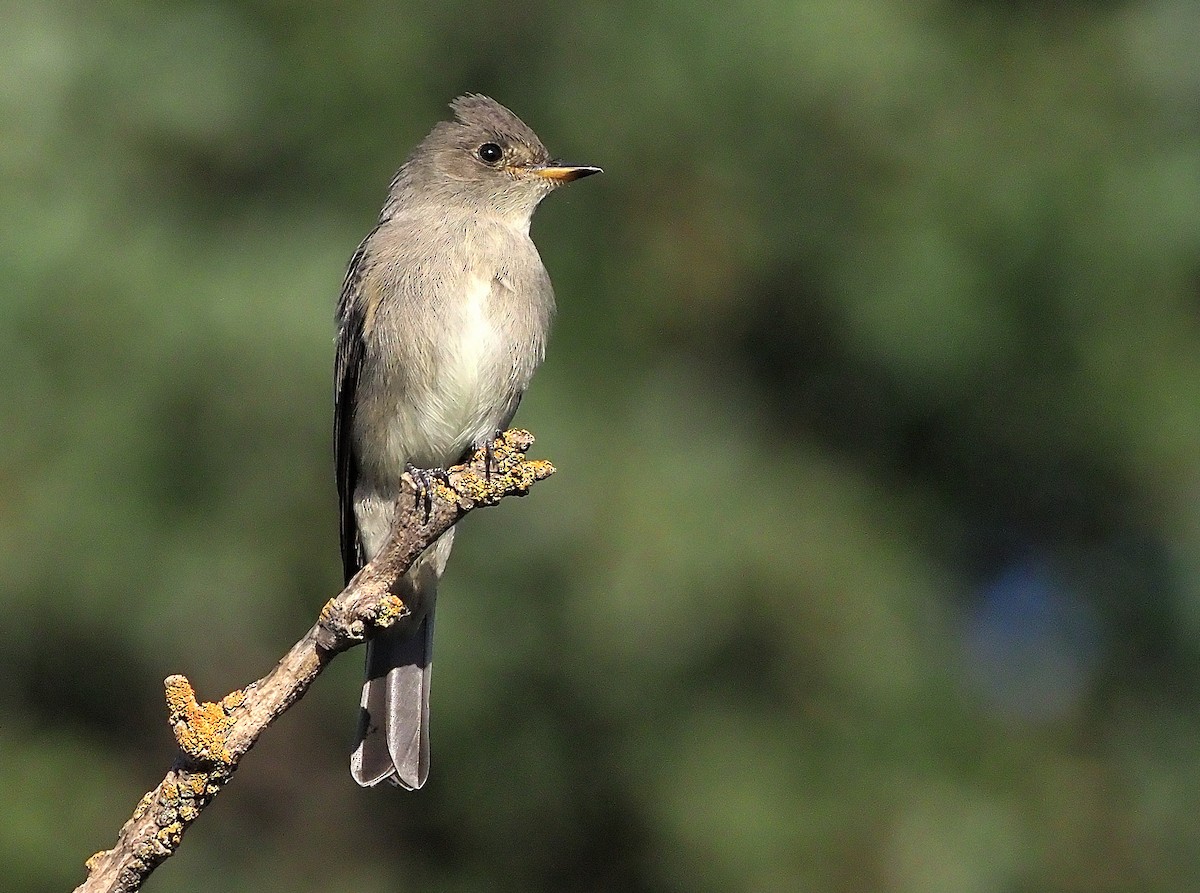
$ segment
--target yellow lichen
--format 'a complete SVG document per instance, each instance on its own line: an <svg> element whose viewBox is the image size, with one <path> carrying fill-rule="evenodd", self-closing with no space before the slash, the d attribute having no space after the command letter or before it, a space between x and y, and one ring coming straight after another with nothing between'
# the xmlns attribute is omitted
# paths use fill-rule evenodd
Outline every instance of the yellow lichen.
<svg viewBox="0 0 1200 893"><path fill-rule="evenodd" d="M556 472L555 466L549 460L528 460L525 464L527 467L532 479L530 483L543 480Z"/></svg>
<svg viewBox="0 0 1200 893"><path fill-rule="evenodd" d="M169 850L174 850L178 845L181 840L183 831L183 825L178 821L173 821L160 829L155 836L158 842L165 848Z"/></svg>
<svg viewBox="0 0 1200 893"><path fill-rule="evenodd" d="M458 504L459 498L454 488L449 486L440 480L434 480L432 486L432 493L440 500L453 503Z"/></svg>
<svg viewBox="0 0 1200 893"><path fill-rule="evenodd" d="M473 472L465 472L454 479L454 489L449 491L448 499L460 505L467 503L478 503L486 500L489 492L489 484L483 477Z"/></svg>
<svg viewBox="0 0 1200 893"><path fill-rule="evenodd" d="M408 616L411 612L406 603L398 597L389 593L381 598L375 606L371 619L374 625L381 627L388 627L398 620Z"/></svg>
<svg viewBox="0 0 1200 893"><path fill-rule="evenodd" d="M323 626L332 618L337 611L338 606L336 598L331 598L322 606L319 616L319 621Z"/></svg>
<svg viewBox="0 0 1200 893"><path fill-rule="evenodd" d="M133 818L136 820L142 816L154 801L154 791L150 791L142 796L133 813Z"/></svg>
<svg viewBox="0 0 1200 893"><path fill-rule="evenodd" d="M431 495L465 509L484 504L494 504L507 495L526 492L534 483L551 475L555 470L551 464L543 460L527 460L524 453L533 443L533 436L520 428L504 432L486 447L478 449L467 463L450 469L450 484L436 478L431 481ZM473 467L487 462L487 472L481 475Z"/></svg>
<svg viewBox="0 0 1200 893"><path fill-rule="evenodd" d="M110 851L105 850L103 851L98 851L86 860L85 865L86 870L90 873L95 870L98 861L107 856Z"/></svg>
<svg viewBox="0 0 1200 893"><path fill-rule="evenodd" d="M187 756L200 761L210 761L228 765L232 762L232 757L227 748L228 735L233 722L222 704L208 702L198 703L192 686L183 675L175 675L166 679L165 686L170 722L179 747Z"/></svg>

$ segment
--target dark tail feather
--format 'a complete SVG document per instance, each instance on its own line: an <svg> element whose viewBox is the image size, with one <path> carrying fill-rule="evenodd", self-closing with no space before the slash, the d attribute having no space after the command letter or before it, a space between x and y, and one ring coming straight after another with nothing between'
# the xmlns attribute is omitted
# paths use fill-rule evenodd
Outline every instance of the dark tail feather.
<svg viewBox="0 0 1200 893"><path fill-rule="evenodd" d="M429 691L431 674L434 612L431 598L428 613L417 628L391 628L383 630L368 643L366 679L363 688L356 745L351 757L351 773L359 785L370 786L386 781L411 790L420 788L426 781L429 765Z"/></svg>

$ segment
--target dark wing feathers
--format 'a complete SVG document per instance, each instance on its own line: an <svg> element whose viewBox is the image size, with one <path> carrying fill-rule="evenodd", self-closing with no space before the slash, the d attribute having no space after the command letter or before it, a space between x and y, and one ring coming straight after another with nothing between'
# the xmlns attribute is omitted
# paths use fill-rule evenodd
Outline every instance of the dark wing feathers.
<svg viewBox="0 0 1200 893"><path fill-rule="evenodd" d="M357 464L352 440L353 418L358 380L364 353L365 309L359 295L363 276L363 259L373 231L360 245L351 259L339 299L337 311L338 328L335 373L334 445L337 487L339 499L341 553L346 583L365 563L362 543L358 532L353 504L357 475Z"/></svg>

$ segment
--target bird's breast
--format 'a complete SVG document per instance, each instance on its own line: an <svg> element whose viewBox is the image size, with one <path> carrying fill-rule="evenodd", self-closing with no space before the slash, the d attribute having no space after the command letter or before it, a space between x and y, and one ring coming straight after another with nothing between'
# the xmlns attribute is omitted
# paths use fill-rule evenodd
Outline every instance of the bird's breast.
<svg viewBox="0 0 1200 893"><path fill-rule="evenodd" d="M520 335L505 323L505 309L497 305L497 285L493 279L472 275L452 294L432 308L419 336L412 332L400 336L404 343L403 357L381 388L382 427L387 430L382 466L394 470L409 462L421 467L444 466L458 460L471 445L489 436L511 417L520 387L515 358L521 350Z"/></svg>
<svg viewBox="0 0 1200 893"><path fill-rule="evenodd" d="M503 397L512 354L511 336L504 330L494 299L496 282L490 278L472 277L459 300L446 307L444 337L435 353L433 385L435 400L442 404L442 413L451 428L471 427L479 415Z"/></svg>

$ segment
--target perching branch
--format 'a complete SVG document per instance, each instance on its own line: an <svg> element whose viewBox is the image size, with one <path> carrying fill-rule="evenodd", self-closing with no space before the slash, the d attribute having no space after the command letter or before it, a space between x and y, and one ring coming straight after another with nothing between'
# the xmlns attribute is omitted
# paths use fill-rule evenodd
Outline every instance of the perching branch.
<svg viewBox="0 0 1200 893"><path fill-rule="evenodd" d="M492 442L490 472L484 450L477 451L467 463L448 470L448 485L434 481L430 502L423 502L410 476L403 476L408 498L401 498L391 537L377 556L352 579L345 589L322 608L318 621L265 677L212 703L198 703L190 682L182 675L169 676L165 682L169 718L180 753L160 784L141 799L112 849L97 853L87 861L88 877L75 893L127 893L138 890L146 877L176 850L186 829L229 781L241 759L265 729L300 697L335 655L363 642L374 631L408 615L411 609L392 593L393 586L423 550L473 508L495 504L508 495L525 495L532 485L555 472L551 463L524 457L534 438L524 430L509 430Z"/></svg>

